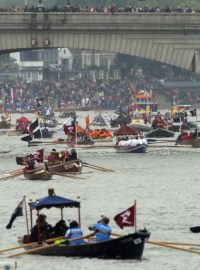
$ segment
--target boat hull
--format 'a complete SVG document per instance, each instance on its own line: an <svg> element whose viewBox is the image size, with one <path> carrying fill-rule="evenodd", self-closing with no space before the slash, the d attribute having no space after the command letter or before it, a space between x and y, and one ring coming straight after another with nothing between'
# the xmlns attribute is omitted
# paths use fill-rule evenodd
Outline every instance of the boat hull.
<svg viewBox="0 0 200 270"><path fill-rule="evenodd" d="M147 133L146 136L148 138L165 138L174 137L175 133L174 132L167 129L161 128L157 128Z"/></svg>
<svg viewBox="0 0 200 270"><path fill-rule="evenodd" d="M116 152L119 153L143 153L147 152L148 146L149 145L143 144L139 144L141 145L133 146L134 147L126 146L119 146L115 147Z"/></svg>
<svg viewBox="0 0 200 270"><path fill-rule="evenodd" d="M63 163L60 162L55 164L53 164L48 166L51 173L81 173L82 171L82 161L78 159L76 160L67 161Z"/></svg>
<svg viewBox="0 0 200 270"><path fill-rule="evenodd" d="M0 122L0 129L10 129L11 127L11 123L4 122Z"/></svg>
<svg viewBox="0 0 200 270"><path fill-rule="evenodd" d="M50 180L52 177L52 173L46 170L40 170L42 171L30 172L24 172L24 175L25 179L30 180Z"/></svg>
<svg viewBox="0 0 200 270"><path fill-rule="evenodd" d="M92 258L113 259L141 259L144 249L145 239L149 238L150 233L146 231L144 232L138 232L107 241L96 243L89 243L81 245L72 246L62 245L44 249L33 253L36 254L48 256L53 256L76 257L88 257Z"/></svg>

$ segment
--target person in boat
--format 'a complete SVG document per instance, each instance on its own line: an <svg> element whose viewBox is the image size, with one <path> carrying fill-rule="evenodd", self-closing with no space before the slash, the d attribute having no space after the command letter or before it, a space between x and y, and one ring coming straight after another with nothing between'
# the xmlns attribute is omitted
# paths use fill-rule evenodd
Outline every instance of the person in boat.
<svg viewBox="0 0 200 270"><path fill-rule="evenodd" d="M51 152L48 156L47 159L49 163L54 163L58 161L59 161L59 154L56 150L55 147L54 150L53 148Z"/></svg>
<svg viewBox="0 0 200 270"><path fill-rule="evenodd" d="M70 222L69 228L66 232L65 236L66 240L70 240L77 238L81 238L83 235L82 229L79 226L77 221L74 220ZM82 239L78 239L80 240L70 241L69 241L69 245L80 245L85 244L85 241Z"/></svg>
<svg viewBox="0 0 200 270"><path fill-rule="evenodd" d="M108 226L108 225L110 221L109 217L103 216L100 221L99 221L92 226L89 227L89 229L94 231L96 238L96 242L100 242L109 240L110 238L110 237L112 230L110 226Z"/></svg>
<svg viewBox="0 0 200 270"><path fill-rule="evenodd" d="M41 213L36 221L36 222L35 226L31 229L31 242L34 242L43 241L52 237L52 227L46 220L46 215L42 214Z"/></svg>
<svg viewBox="0 0 200 270"><path fill-rule="evenodd" d="M69 160L69 159L70 154L69 151L65 150L62 150L59 155L60 160L64 163L64 162Z"/></svg>
<svg viewBox="0 0 200 270"><path fill-rule="evenodd" d="M25 169L30 170L34 170L35 168L35 163L36 163L34 158L32 157L34 156L30 156L27 161L27 165L26 165Z"/></svg>
<svg viewBox="0 0 200 270"><path fill-rule="evenodd" d="M58 221L52 229L53 238L54 237L65 236L66 232L69 228L66 224L65 220L62 219Z"/></svg>
<svg viewBox="0 0 200 270"><path fill-rule="evenodd" d="M72 149L71 152L69 159L72 160L76 160L77 158L77 153L75 149Z"/></svg>

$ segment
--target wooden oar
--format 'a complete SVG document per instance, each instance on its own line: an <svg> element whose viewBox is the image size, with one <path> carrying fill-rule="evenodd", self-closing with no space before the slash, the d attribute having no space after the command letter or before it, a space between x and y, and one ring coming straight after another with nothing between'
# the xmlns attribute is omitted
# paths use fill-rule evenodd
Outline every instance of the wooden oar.
<svg viewBox="0 0 200 270"><path fill-rule="evenodd" d="M5 180L13 178L21 175L23 173L21 172L17 172L12 174L6 175L0 178L0 180Z"/></svg>
<svg viewBox="0 0 200 270"><path fill-rule="evenodd" d="M200 246L200 243L196 243L186 242L177 242L169 241L155 240L150 240L152 241L156 243L156 242L159 243L167 244L174 245L191 246Z"/></svg>
<svg viewBox="0 0 200 270"><path fill-rule="evenodd" d="M6 249L0 250L0 253L4 253L5 252L14 250L24 248L33 246L38 245L39 245L38 242L33 242L25 244L12 247ZM47 243L53 242L53 241L62 239L64 237L56 237L54 238L53 238L45 240L46 244Z"/></svg>
<svg viewBox="0 0 200 270"><path fill-rule="evenodd" d="M33 253L38 251L50 248L56 246L60 245L60 243L54 243L52 244L43 246L31 249L27 251L11 255L7 256L7 258L9 258L16 257L21 255ZM82 237L71 239L67 240L70 242L71 242L84 239L89 238L91 235L90 234Z"/></svg>
<svg viewBox="0 0 200 270"><path fill-rule="evenodd" d="M78 179L84 179L84 178L77 176L67 174L63 173L53 172L53 174L64 177Z"/></svg>
<svg viewBox="0 0 200 270"><path fill-rule="evenodd" d="M175 245L167 244L160 242L159 242L148 240L147 243L148 243L159 246L173 249L181 251L184 251L197 254L200 254L200 251L197 251L186 248L179 247Z"/></svg>
<svg viewBox="0 0 200 270"><path fill-rule="evenodd" d="M91 168L98 170L100 170L110 172L115 172L113 170L106 168L91 164L84 162L83 161L83 166Z"/></svg>

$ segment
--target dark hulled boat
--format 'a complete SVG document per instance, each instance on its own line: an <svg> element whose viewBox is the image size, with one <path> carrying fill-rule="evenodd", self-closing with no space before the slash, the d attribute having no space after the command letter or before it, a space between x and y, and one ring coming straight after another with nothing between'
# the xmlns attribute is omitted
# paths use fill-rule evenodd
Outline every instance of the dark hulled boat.
<svg viewBox="0 0 200 270"><path fill-rule="evenodd" d="M50 172L53 173L81 173L82 171L82 161L78 159L74 160L71 160L63 162L58 162L54 164L49 164L48 167Z"/></svg>
<svg viewBox="0 0 200 270"><path fill-rule="evenodd" d="M116 259L141 259L144 250L145 240L149 238L150 234L146 229L139 231L126 235L122 235L112 239L100 242L94 242L94 240L91 242L88 235L81 238L89 239L89 241L84 244L78 245L70 245L55 243L52 245L46 245L34 248L34 244L31 251L29 243L31 238L26 235L18 240L22 244L28 244L28 253L50 256L77 257L82 257ZM45 197L29 203L30 210L31 216L30 215L31 222L33 217L33 210L35 210L38 216L40 211L45 209L56 208L61 210L61 217L63 220L63 208L78 208L78 222L80 225L80 202L72 200L62 197L55 195L54 190L49 188L49 195ZM50 239L46 242L50 243ZM32 227L32 221L30 226ZM74 241L72 239L68 241ZM54 240L52 238L52 243Z"/></svg>
<svg viewBox="0 0 200 270"><path fill-rule="evenodd" d="M173 137L175 133L174 132L164 128L158 128L154 129L150 131L147 134L146 132L146 137L149 138L164 138Z"/></svg>
<svg viewBox="0 0 200 270"><path fill-rule="evenodd" d="M73 246L65 245L61 245L48 248L38 251L34 252L34 254L44 255L49 256L53 256L76 257L84 257L110 259L141 259L144 249L145 239L149 238L150 234L148 231L139 231L132 234L125 235L118 238L113 239L106 241L96 243L88 243L81 245Z"/></svg>
<svg viewBox="0 0 200 270"><path fill-rule="evenodd" d="M146 144L139 144L135 146L116 146L114 147L117 153L143 153L147 152L148 148L148 145Z"/></svg>

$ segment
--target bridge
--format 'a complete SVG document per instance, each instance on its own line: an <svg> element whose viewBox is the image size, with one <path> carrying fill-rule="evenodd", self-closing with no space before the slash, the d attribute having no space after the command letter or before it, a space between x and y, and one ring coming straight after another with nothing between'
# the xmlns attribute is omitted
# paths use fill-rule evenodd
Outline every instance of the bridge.
<svg viewBox="0 0 200 270"><path fill-rule="evenodd" d="M196 72L200 74L200 18L199 14L157 13L117 13L113 14L107 13L58 13L45 13L41 12L35 13L25 12L21 13L7 12L0 13L0 53L6 53L30 49L50 48L63 47L88 50L112 52L132 55L172 65Z"/></svg>

